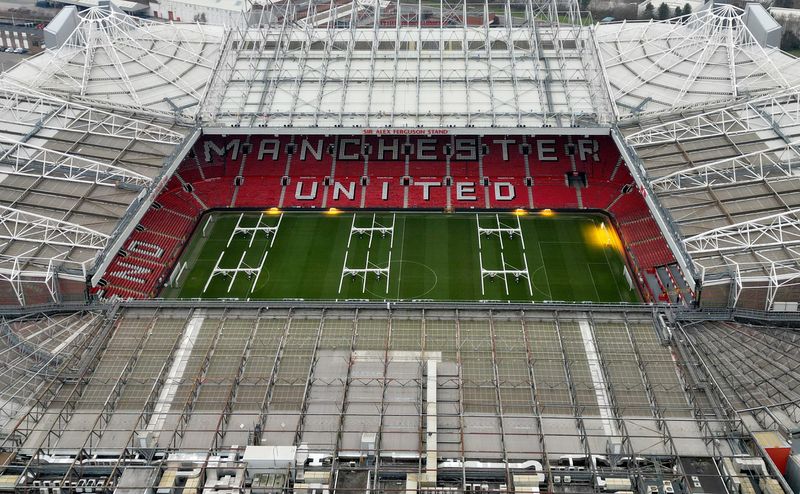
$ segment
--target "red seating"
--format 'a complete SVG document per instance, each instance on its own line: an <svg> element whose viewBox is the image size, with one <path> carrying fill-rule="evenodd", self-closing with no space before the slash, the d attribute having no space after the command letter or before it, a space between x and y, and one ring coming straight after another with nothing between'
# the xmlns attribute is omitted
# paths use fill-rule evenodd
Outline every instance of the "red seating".
<svg viewBox="0 0 800 494"><path fill-rule="evenodd" d="M501 176L522 177L526 176L524 161L524 157L521 153L522 138L511 136L487 136L482 139L482 144L488 148L488 153L482 157L483 176L492 178Z"/></svg>
<svg viewBox="0 0 800 494"><path fill-rule="evenodd" d="M334 178L346 177L357 177L359 178L364 175L364 169L365 161L362 155L358 160L337 160L336 164Z"/></svg>
<svg viewBox="0 0 800 494"><path fill-rule="evenodd" d="M439 136L435 137L422 137L411 140L408 157L408 175L416 179L444 178L447 174L447 148L450 144L451 138L448 136Z"/></svg>
<svg viewBox="0 0 800 494"><path fill-rule="evenodd" d="M234 207L254 207L277 206L279 203L281 191L283 188L280 184L280 179L275 177L262 177L253 176L245 178L244 183L239 188Z"/></svg>
<svg viewBox="0 0 800 494"><path fill-rule="evenodd" d="M283 207L292 208L321 208L324 195L324 177L320 176L304 176L293 176L290 184L286 187L286 191L284 197Z"/></svg>
<svg viewBox="0 0 800 494"><path fill-rule="evenodd" d="M162 192L156 200L162 206L175 212L190 218L195 216L203 210L202 206L192 194L183 190L183 187L175 190Z"/></svg>
<svg viewBox="0 0 800 494"><path fill-rule="evenodd" d="M571 171L571 163L566 153L566 139L552 136L544 136L533 139L531 143L531 148L529 156L529 163L531 176L536 177L562 177L567 173Z"/></svg>
<svg viewBox="0 0 800 494"><path fill-rule="evenodd" d="M230 207L234 188L233 179L230 177L222 177L224 178L210 179L197 183L193 184L194 188L194 194L201 199L206 206L210 208L225 207Z"/></svg>
<svg viewBox="0 0 800 494"><path fill-rule="evenodd" d="M180 183L177 184L177 188L181 186L181 180L186 183L194 183L203 180L204 178L199 167L194 167L180 168L180 166L173 178ZM171 186L167 189L175 187ZM180 177L180 180L177 178Z"/></svg>
<svg viewBox="0 0 800 494"><path fill-rule="evenodd" d="M446 162L442 161L409 161L409 175L416 179L443 179L447 174L447 169Z"/></svg>
<svg viewBox="0 0 800 494"><path fill-rule="evenodd" d="M360 181L360 177L347 177L337 176L332 186L328 187L328 193L326 207L348 208L356 208L360 207L363 188Z"/></svg>
<svg viewBox="0 0 800 494"><path fill-rule="evenodd" d="M326 177L332 174L333 157L329 152L335 141L334 137L310 136L297 139L295 142L296 148L291 160L290 171L291 176L303 176Z"/></svg>
<svg viewBox="0 0 800 494"><path fill-rule="evenodd" d="M123 246L129 255L115 258L103 279L109 284L100 290L104 295L137 298L152 296L164 280L205 209L237 207L252 208L312 208L335 207L346 209L367 208L401 209L408 208L440 210L449 204L460 210L490 208L507 209L531 206L529 192L535 208L589 208L606 210L615 217L621 236L640 271L674 262L674 258L643 197L635 187L623 194L623 187L635 183L610 137L496 136L434 136L366 135L362 136L227 136L202 136L155 200L159 205L148 210L140 222L144 231L134 231ZM585 184L569 184L566 178L574 167L586 180ZM526 152L533 186L526 185L525 156ZM288 169L289 182L285 187L282 180ZM410 176L410 185L403 186L404 176ZM451 183L447 186L448 160ZM368 185L361 185L366 172ZM238 175L244 178L235 186Z"/></svg>
<svg viewBox="0 0 800 494"><path fill-rule="evenodd" d="M663 237L657 237L638 244L628 246L635 257L640 266L655 267L676 262ZM625 235L625 231L623 228L623 238Z"/></svg>
<svg viewBox="0 0 800 494"><path fill-rule="evenodd" d="M168 209L151 210L145 214L140 223L147 229L177 238L182 238L192 230L194 223L194 219L188 219Z"/></svg>
<svg viewBox="0 0 800 494"><path fill-rule="evenodd" d="M167 268L165 265L130 256L125 257L121 256L116 256L102 278L114 286L133 292L145 295L149 294L153 296L155 291L163 280L163 275Z"/></svg>
<svg viewBox="0 0 800 494"><path fill-rule="evenodd" d="M176 189L181 187L182 185L180 181L177 177L177 172L176 175L170 178L165 186L165 190L171 190Z"/></svg>
<svg viewBox="0 0 800 494"><path fill-rule="evenodd" d="M124 245L124 249L131 255L140 258L162 263L173 260L182 245L181 239L158 232L146 230L142 232L134 231Z"/></svg>
<svg viewBox="0 0 800 494"><path fill-rule="evenodd" d="M487 192L487 188L483 186L482 181L472 177L453 177L454 184L451 187L451 202L452 206L458 209L484 209L487 207L485 197Z"/></svg>
<svg viewBox="0 0 800 494"><path fill-rule="evenodd" d="M590 186L581 189L581 193L583 205L586 208L602 209L607 210L609 205L620 193L621 187L616 184L604 183L597 181L593 181Z"/></svg>
<svg viewBox="0 0 800 494"><path fill-rule="evenodd" d="M651 217L645 217L645 218L631 222L623 223L626 231L626 240L629 245L661 237L661 232L658 226Z"/></svg>
<svg viewBox="0 0 800 494"><path fill-rule="evenodd" d="M479 163L476 159L475 161L451 160L450 169L451 176L456 177L470 177L471 180L480 180L480 174Z"/></svg>
<svg viewBox="0 0 800 494"><path fill-rule="evenodd" d="M405 175L405 161L379 161L369 160L367 167L369 177L374 178L399 178Z"/></svg>
<svg viewBox="0 0 800 494"><path fill-rule="evenodd" d="M413 208L434 208L443 209L447 203L447 188L442 180L434 177L430 179L422 178L413 181L411 185L407 187L408 191L408 207Z"/></svg>
<svg viewBox="0 0 800 494"><path fill-rule="evenodd" d="M149 296L149 294L142 292L126 288L119 286L113 285L111 286L105 287L95 291L103 297L109 299L115 296L124 300L145 298Z"/></svg>
<svg viewBox="0 0 800 494"><path fill-rule="evenodd" d="M399 178L392 178L372 177L365 189L365 204L369 207L380 208L403 209L404 190ZM384 187L386 191L386 198L383 193Z"/></svg>
<svg viewBox="0 0 800 494"><path fill-rule="evenodd" d="M388 136L380 139L375 136L365 136L364 141L367 152L368 176L373 177L401 177L405 175L405 156L402 152L406 138L392 136ZM379 145L380 141L384 144L383 148Z"/></svg>
<svg viewBox="0 0 800 494"><path fill-rule="evenodd" d="M649 211L644 199L637 191L634 190L622 195L609 210L620 220L625 219L630 220L649 216Z"/></svg>
<svg viewBox="0 0 800 494"><path fill-rule="evenodd" d="M578 208L577 195L575 190L563 184L559 184L552 182L546 182L540 180L534 183L533 190L533 200L535 208Z"/></svg>
<svg viewBox="0 0 800 494"><path fill-rule="evenodd" d="M489 188L490 206L497 208L526 208L530 206L529 201L528 190L523 177L510 177L502 176L494 178L490 182ZM508 187L504 184L510 184L513 188Z"/></svg>
<svg viewBox="0 0 800 494"><path fill-rule="evenodd" d="M290 136L262 136L264 137L253 138L251 142L252 146L247 155L243 172L244 177L266 176L273 177L280 177L286 174L286 166L288 157L287 148L291 141Z"/></svg>

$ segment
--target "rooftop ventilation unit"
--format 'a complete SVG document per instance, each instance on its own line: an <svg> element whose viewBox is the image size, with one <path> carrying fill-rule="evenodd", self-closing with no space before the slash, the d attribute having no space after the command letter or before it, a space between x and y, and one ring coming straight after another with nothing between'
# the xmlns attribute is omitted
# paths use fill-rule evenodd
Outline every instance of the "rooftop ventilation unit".
<svg viewBox="0 0 800 494"><path fill-rule="evenodd" d="M755 41L764 48L777 48L780 44L782 32L782 27L767 11L763 6L757 3L747 3L745 10L743 20L746 27L751 33Z"/></svg>
<svg viewBox="0 0 800 494"><path fill-rule="evenodd" d="M44 41L48 49L53 50L60 48L66 42L69 37L77 27L79 23L79 18L76 6L66 6L48 23L44 30Z"/></svg>

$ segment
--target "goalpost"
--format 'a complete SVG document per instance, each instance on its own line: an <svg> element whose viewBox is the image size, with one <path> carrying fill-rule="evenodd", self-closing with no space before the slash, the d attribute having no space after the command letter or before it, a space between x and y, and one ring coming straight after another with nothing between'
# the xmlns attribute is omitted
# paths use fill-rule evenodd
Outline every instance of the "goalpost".
<svg viewBox="0 0 800 494"><path fill-rule="evenodd" d="M185 261L178 264L175 269L171 273L166 286L178 287L180 283L180 278L186 269L188 264L189 263Z"/></svg>
<svg viewBox="0 0 800 494"><path fill-rule="evenodd" d="M524 238L522 234L521 223L518 215L516 218L517 226L507 225L500 221L498 214L494 214L496 226L486 228L481 226L480 215L476 213L476 218L479 249L479 259L481 275L481 294L485 296L485 282L486 278L493 280L496 278L502 278L504 285L506 295L510 295L508 280L509 276L513 278L518 284L520 280L525 280L529 290L529 294L533 296L532 284L525 249ZM486 237L497 236L500 242L500 254L502 269L485 269L482 257L482 237ZM505 246L503 240L504 233L508 235L509 239L513 239L516 235L519 237L522 248L522 258L524 265L522 268L517 268L506 261L504 253Z"/></svg>
<svg viewBox="0 0 800 494"><path fill-rule="evenodd" d="M207 220L204 225L202 229L202 237L207 237L210 230L210 228L214 220L214 216L213 214L209 214Z"/></svg>

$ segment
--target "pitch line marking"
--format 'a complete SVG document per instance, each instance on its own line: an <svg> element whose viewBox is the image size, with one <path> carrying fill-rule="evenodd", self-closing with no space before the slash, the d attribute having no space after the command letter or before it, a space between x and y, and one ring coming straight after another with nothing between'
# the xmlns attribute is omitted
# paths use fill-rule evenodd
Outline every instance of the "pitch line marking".
<svg viewBox="0 0 800 494"><path fill-rule="evenodd" d="M402 217L403 223L400 241L401 242L400 253L399 257L400 265L397 280L397 294L396 299L399 300L400 298L400 292L402 277L403 261L403 257L405 242L405 236L404 238L406 223L406 217Z"/></svg>
<svg viewBox="0 0 800 494"><path fill-rule="evenodd" d="M254 291L262 270L268 254L270 250L266 250L264 254L254 281L250 290L250 294L252 295Z"/></svg>
<svg viewBox="0 0 800 494"><path fill-rule="evenodd" d="M216 262L214 267L209 275L209 276L203 290L203 293L205 293L210 283L214 273L217 269L223 256L225 252L224 249L220 254Z"/></svg>
<svg viewBox="0 0 800 494"><path fill-rule="evenodd" d="M599 294L593 275L591 271L591 267L589 264L587 271L592 282L592 283L597 299L596 299L599 303L600 298Z"/></svg>
<svg viewBox="0 0 800 494"><path fill-rule="evenodd" d="M619 296L621 301L625 298L620 290L614 270L613 266L611 264L608 254L607 249L603 249L605 259L606 263L605 263L612 275L612 279L614 280L614 284ZM623 269L627 269L627 264L623 259ZM596 221L593 221L593 225L596 226Z"/></svg>
<svg viewBox="0 0 800 494"><path fill-rule="evenodd" d="M535 285L533 285L536 291L548 299L552 299L552 294L546 292ZM544 269L544 266L540 266L531 273L531 276L533 276L540 271ZM545 274L546 276L546 271Z"/></svg>
<svg viewBox="0 0 800 494"><path fill-rule="evenodd" d="M553 299L552 288L549 282L549 276L546 269L546 264L543 255L543 251L541 247L542 241L537 241L540 258L542 262L542 269L544 269L545 277L546 282L550 299ZM553 243L558 243L556 242L550 242Z"/></svg>
<svg viewBox="0 0 800 494"><path fill-rule="evenodd" d="M347 259L349 253L349 249L344 252L345 253L342 270L341 273L338 293L341 293L343 280L345 276L346 273Z"/></svg>

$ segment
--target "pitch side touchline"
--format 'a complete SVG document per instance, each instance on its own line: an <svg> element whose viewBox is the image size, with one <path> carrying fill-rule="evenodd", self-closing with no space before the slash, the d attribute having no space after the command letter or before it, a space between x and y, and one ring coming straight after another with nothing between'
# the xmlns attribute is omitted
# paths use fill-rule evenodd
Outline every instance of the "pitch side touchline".
<svg viewBox="0 0 800 494"><path fill-rule="evenodd" d="M591 271L591 267L589 264L588 267L587 271L592 282L593 287L598 301L600 300L599 292L598 291L593 275Z"/></svg>
<svg viewBox="0 0 800 494"><path fill-rule="evenodd" d="M403 224L401 236L400 240L401 244L400 254L399 258L400 264L397 280L398 287L397 288L397 294L396 299L399 300L400 298L400 292L402 276L403 262L404 244L405 246L404 237L405 230L406 224L406 219L407 218L403 217Z"/></svg>
<svg viewBox="0 0 800 494"><path fill-rule="evenodd" d="M605 260L610 272L612 273L612 278L614 282L615 287L621 300L625 299L627 297L624 297L620 290L619 285L617 281L616 275L614 272L613 266L611 265L607 250L603 249ZM627 269L627 263L623 258L623 269ZM632 272L630 276L633 276Z"/></svg>
<svg viewBox="0 0 800 494"><path fill-rule="evenodd" d="M550 300L553 298L552 289L549 283L549 277L546 269L546 265L545 261L543 257L543 251L541 247L542 241L537 240L537 244L540 256L542 263L542 267L544 270L549 296Z"/></svg>

